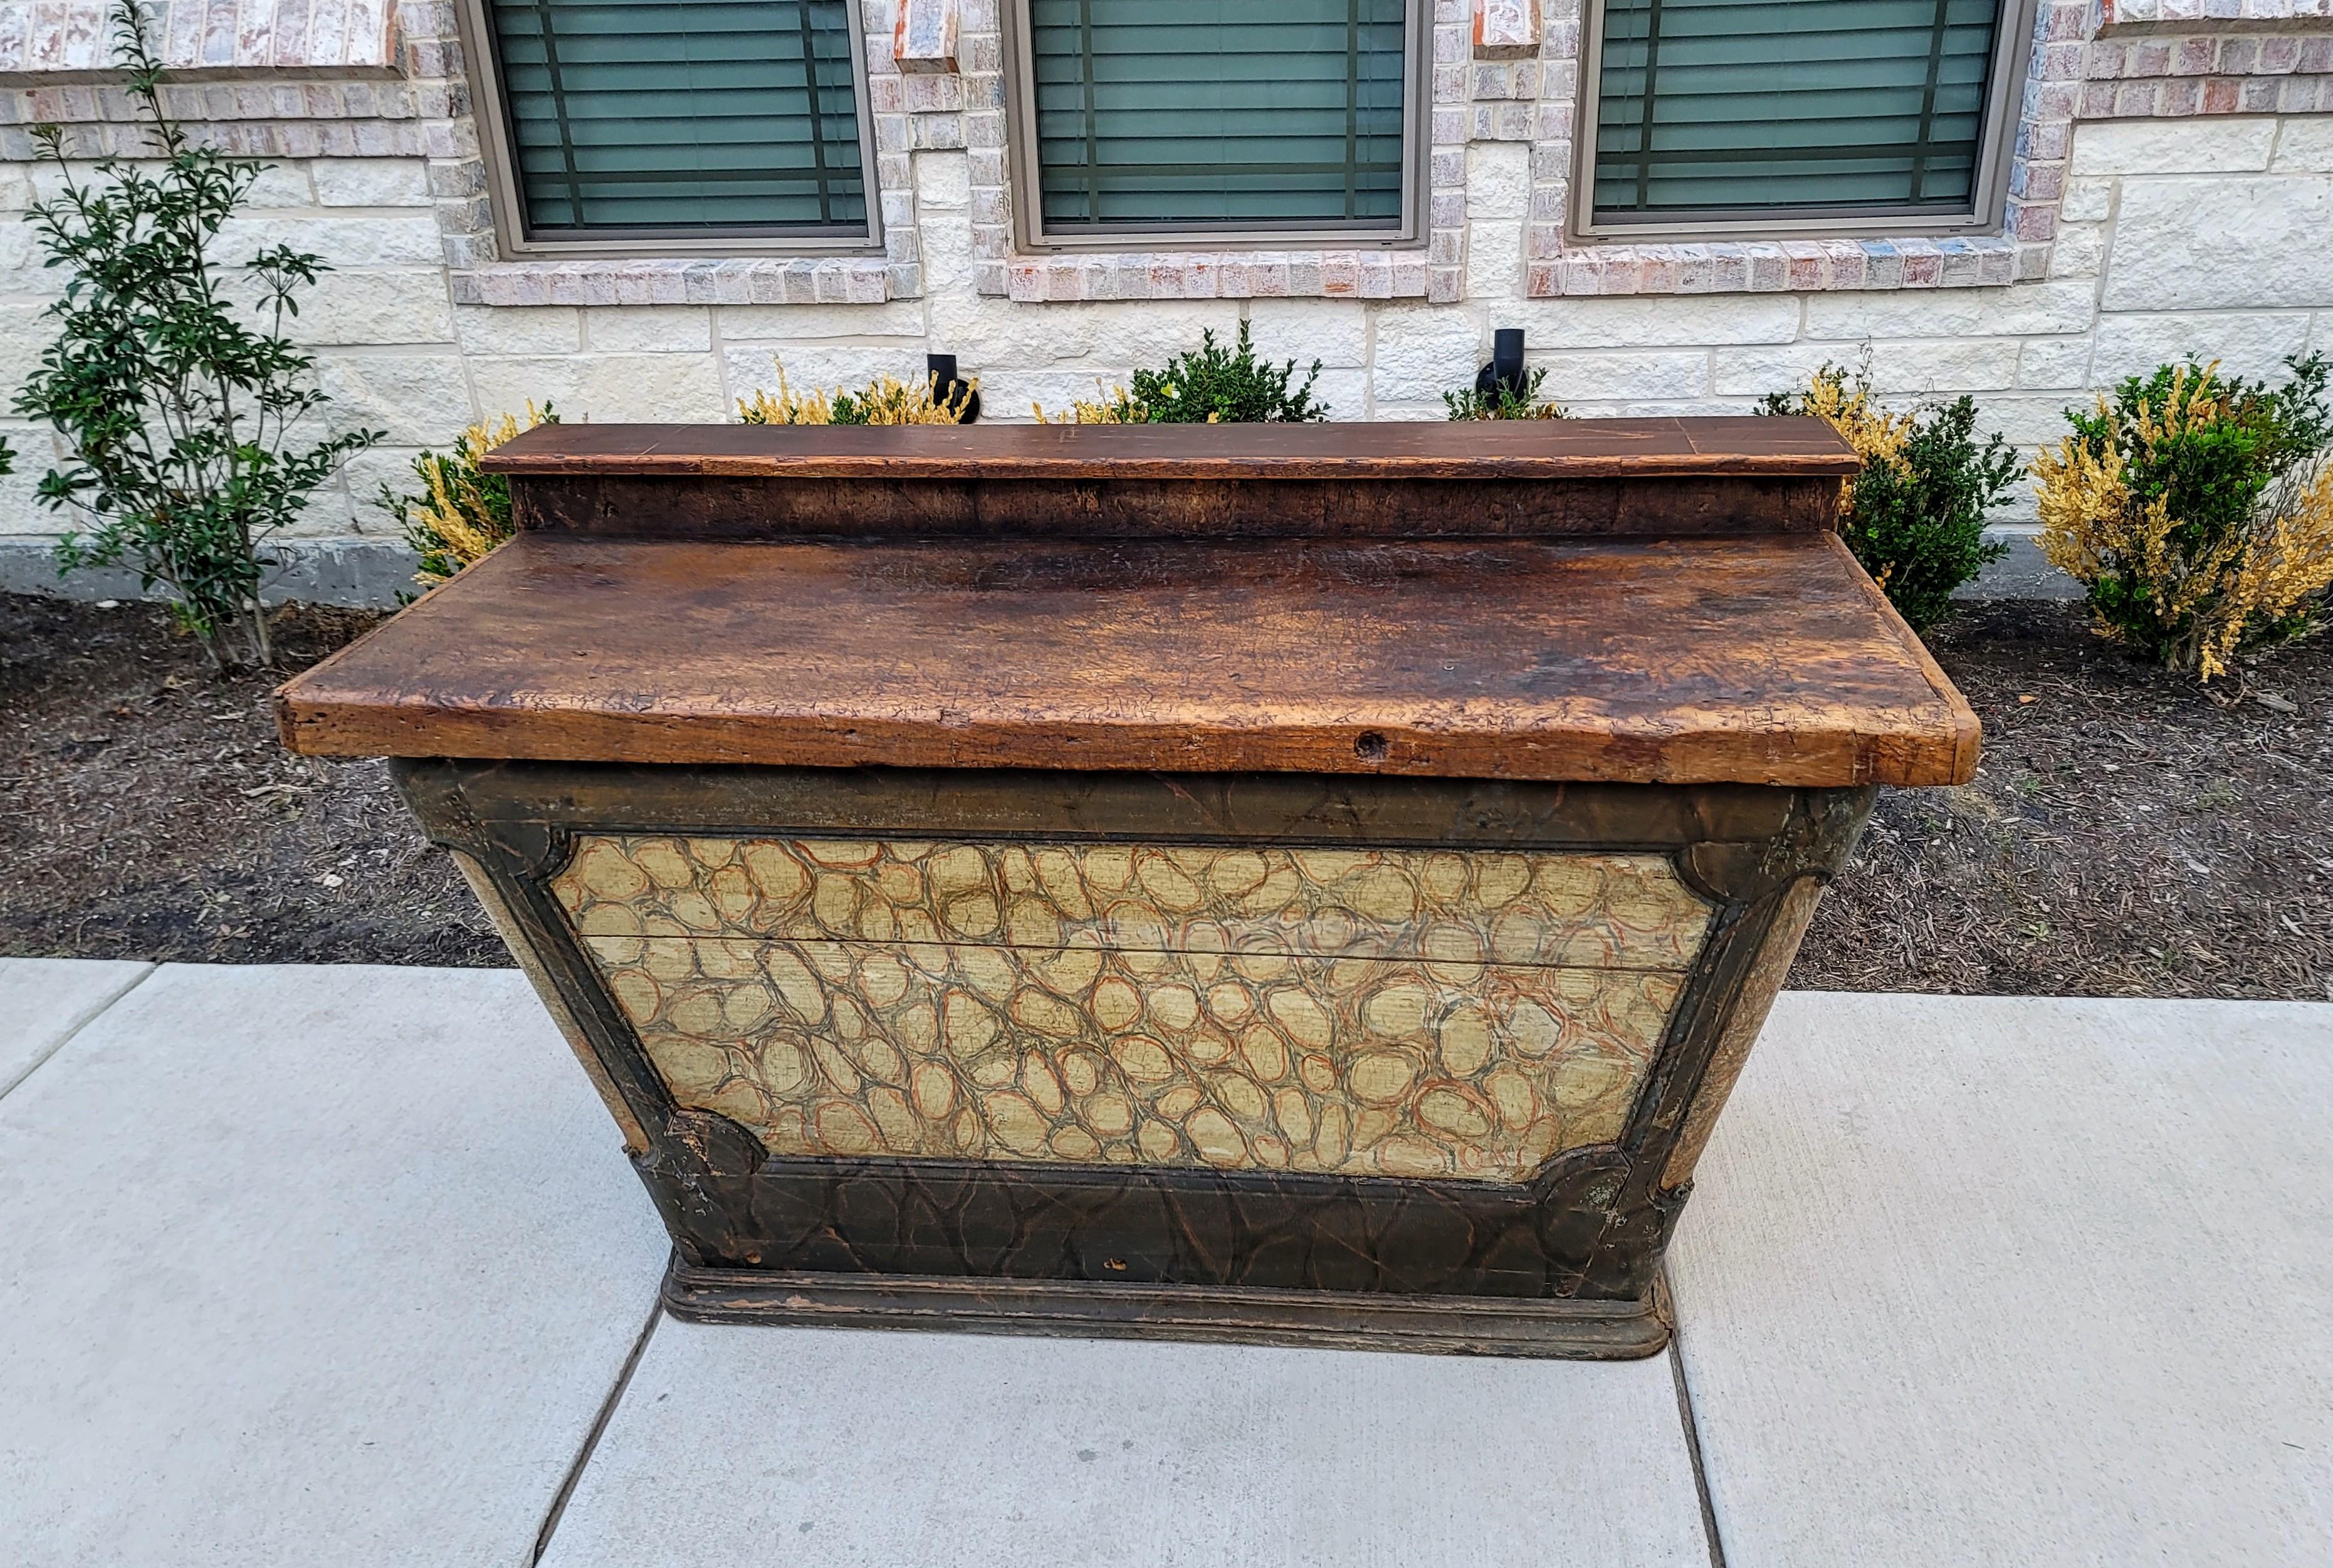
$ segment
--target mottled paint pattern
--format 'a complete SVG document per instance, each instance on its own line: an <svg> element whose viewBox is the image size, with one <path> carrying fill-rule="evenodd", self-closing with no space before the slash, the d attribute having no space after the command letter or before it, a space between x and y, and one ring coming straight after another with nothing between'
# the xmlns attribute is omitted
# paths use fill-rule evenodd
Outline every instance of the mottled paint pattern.
<svg viewBox="0 0 2333 1568"><path fill-rule="evenodd" d="M1659 856L602 837L586 838L552 887L677 1101L740 1122L775 1152L1151 1164L1517 1181L1558 1152L1617 1135L1659 1042L1711 913Z"/></svg>

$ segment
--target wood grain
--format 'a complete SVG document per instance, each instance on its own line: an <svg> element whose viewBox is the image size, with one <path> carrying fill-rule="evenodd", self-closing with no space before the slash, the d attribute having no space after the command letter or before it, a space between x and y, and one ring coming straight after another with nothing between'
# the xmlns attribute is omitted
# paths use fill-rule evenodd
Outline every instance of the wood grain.
<svg viewBox="0 0 2333 1568"><path fill-rule="evenodd" d="M966 479L1154 478L1176 480L1277 479L1585 478L1667 475L1850 475L1861 466L1849 446L1819 418L1744 417L1707 419L1176 425L795 426L571 424L538 426L485 456L481 467L498 473L776 476L806 479Z"/></svg>
<svg viewBox="0 0 2333 1568"><path fill-rule="evenodd" d="M1285 771L1642 783L1733 781L1818 787L1961 783L1974 771L1976 720L1833 535L1802 534L1712 540L1336 543L1320 541L764 544L523 537L278 693L285 743L310 754L827 766Z"/></svg>
<svg viewBox="0 0 2333 1568"><path fill-rule="evenodd" d="M915 539L1414 539L1719 535L1828 531L1835 527L1842 482L1834 475L1698 473L1576 477L1360 478L1232 477L919 478L908 483L868 476L586 473L514 476L514 518L523 530L626 538L777 540L890 537Z"/></svg>

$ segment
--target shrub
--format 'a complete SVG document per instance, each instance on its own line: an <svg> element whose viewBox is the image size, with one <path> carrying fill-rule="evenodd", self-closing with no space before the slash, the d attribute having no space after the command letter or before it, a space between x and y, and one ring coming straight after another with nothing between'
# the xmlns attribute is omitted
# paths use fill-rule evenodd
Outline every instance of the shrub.
<svg viewBox="0 0 2333 1568"><path fill-rule="evenodd" d="M2090 607L2101 631L2171 669L2195 672L2206 682L2225 672L2237 654L2302 636L2316 626L2333 572L2333 420L2326 404L2330 367L2322 355L2288 359L2291 378L2282 388L2220 376L2216 364L2180 363L2127 379L2091 414L2067 411L2074 432L2036 459L2044 554L2086 587Z"/></svg>
<svg viewBox="0 0 2333 1568"><path fill-rule="evenodd" d="M433 588L484 558L514 533L510 487L506 477L480 472L479 459L526 429L560 420L548 403L539 409L530 402L523 427L509 414L467 428L445 455L424 450L410 465L422 488L418 495L400 495L381 485L376 502L395 516L408 542L421 555L416 581Z"/></svg>
<svg viewBox="0 0 2333 1568"><path fill-rule="evenodd" d="M1300 387L1295 385L1296 363L1292 359L1277 367L1256 359L1251 344L1249 323L1241 321L1234 348L1220 348L1211 330L1203 330L1201 348L1177 355L1160 369L1135 371L1130 389L1108 389L1095 401L1076 400L1069 409L1050 416L1040 406L1033 410L1039 422L1081 424L1311 422L1326 419L1328 409L1311 396L1322 365L1315 359Z"/></svg>
<svg viewBox="0 0 2333 1568"><path fill-rule="evenodd" d="M1503 381L1496 382L1488 395L1473 386L1459 392L1445 392L1443 396L1449 421L1521 419L1562 419L1569 416L1561 406L1541 400L1541 390L1547 373L1543 368L1530 370L1524 386L1519 390Z"/></svg>
<svg viewBox="0 0 2333 1568"><path fill-rule="evenodd" d="M1802 392L1769 395L1759 408L1765 415L1811 415L1829 422L1865 462L1864 471L1846 483L1841 504L1841 538L1915 631L1925 632L1948 614L1953 592L2005 553L2007 546L1983 538L1985 514L2009 494L2021 468L2008 443L1997 434L1980 445L1975 435L1976 406L1970 397L1895 415L1877 406L1866 376L1826 364Z"/></svg>
<svg viewBox="0 0 2333 1568"><path fill-rule="evenodd" d="M751 398L741 398L738 405L741 422L751 425L957 425L978 383L974 378L956 396L942 401L935 397L935 378L927 377L921 385L911 385L888 376L879 377L857 394L837 388L831 393L794 394L780 364L778 394L757 390Z"/></svg>
<svg viewBox="0 0 2333 1568"><path fill-rule="evenodd" d="M291 435L328 401L309 379L313 361L281 333L297 292L326 269L319 257L280 245L261 252L240 269L255 311L241 310L226 297L231 276L214 266L210 247L266 166L195 147L163 112L158 91L163 73L136 4L120 0L112 15L129 93L149 122L157 170L118 157L96 164L100 184L83 184L68 163L58 127L34 128L39 154L62 177L62 194L26 211L52 266L69 269L62 296L45 311L59 331L14 404L18 412L49 422L72 443L70 465L45 473L36 493L49 508L79 512L90 531L69 531L57 547L61 570L130 560L145 587L168 587L175 617L220 666L274 661L259 588L274 560L262 553L266 539L294 521L346 455L376 443L379 433L356 430L300 445Z"/></svg>

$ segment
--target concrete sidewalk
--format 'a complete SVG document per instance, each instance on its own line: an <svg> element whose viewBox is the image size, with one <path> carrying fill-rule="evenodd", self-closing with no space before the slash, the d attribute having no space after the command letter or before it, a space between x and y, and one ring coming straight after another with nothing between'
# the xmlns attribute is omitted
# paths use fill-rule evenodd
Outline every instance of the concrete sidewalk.
<svg viewBox="0 0 2333 1568"><path fill-rule="evenodd" d="M25 1568L222 1564L878 1565L883 1568L1341 1564L1562 1565L2322 1564L2333 1549L2333 1007L1786 995L1734 1096L1672 1256L1679 1343L1663 1358L1616 1365L684 1324L655 1312L663 1236L599 1103L519 977L504 971L0 963L0 1559Z"/></svg>

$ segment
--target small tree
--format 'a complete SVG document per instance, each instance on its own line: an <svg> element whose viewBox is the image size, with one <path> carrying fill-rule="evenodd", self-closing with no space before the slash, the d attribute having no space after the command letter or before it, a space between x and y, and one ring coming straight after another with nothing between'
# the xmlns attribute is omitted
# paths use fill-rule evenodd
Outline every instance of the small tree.
<svg viewBox="0 0 2333 1568"><path fill-rule="evenodd" d="M148 588L158 583L171 591L173 613L220 667L274 659L259 589L274 560L261 553L265 540L294 521L346 456L380 440L379 432L352 431L302 445L291 440L293 427L328 401L309 378L313 362L281 333L286 317L298 314L293 294L326 270L320 258L280 245L261 252L242 268L266 330L251 328L227 296L210 253L213 242L266 166L196 147L163 112L158 91L163 73L136 4L119 0L112 17L129 91L149 121L158 171L114 157L96 164L100 183L83 183L68 163L59 127L35 127L41 157L62 177L62 194L27 210L51 265L71 270L62 297L47 311L59 333L14 404L18 412L50 422L72 445L70 464L44 474L37 493L49 508L80 512L89 531L67 532L57 548L61 570L131 561Z"/></svg>

